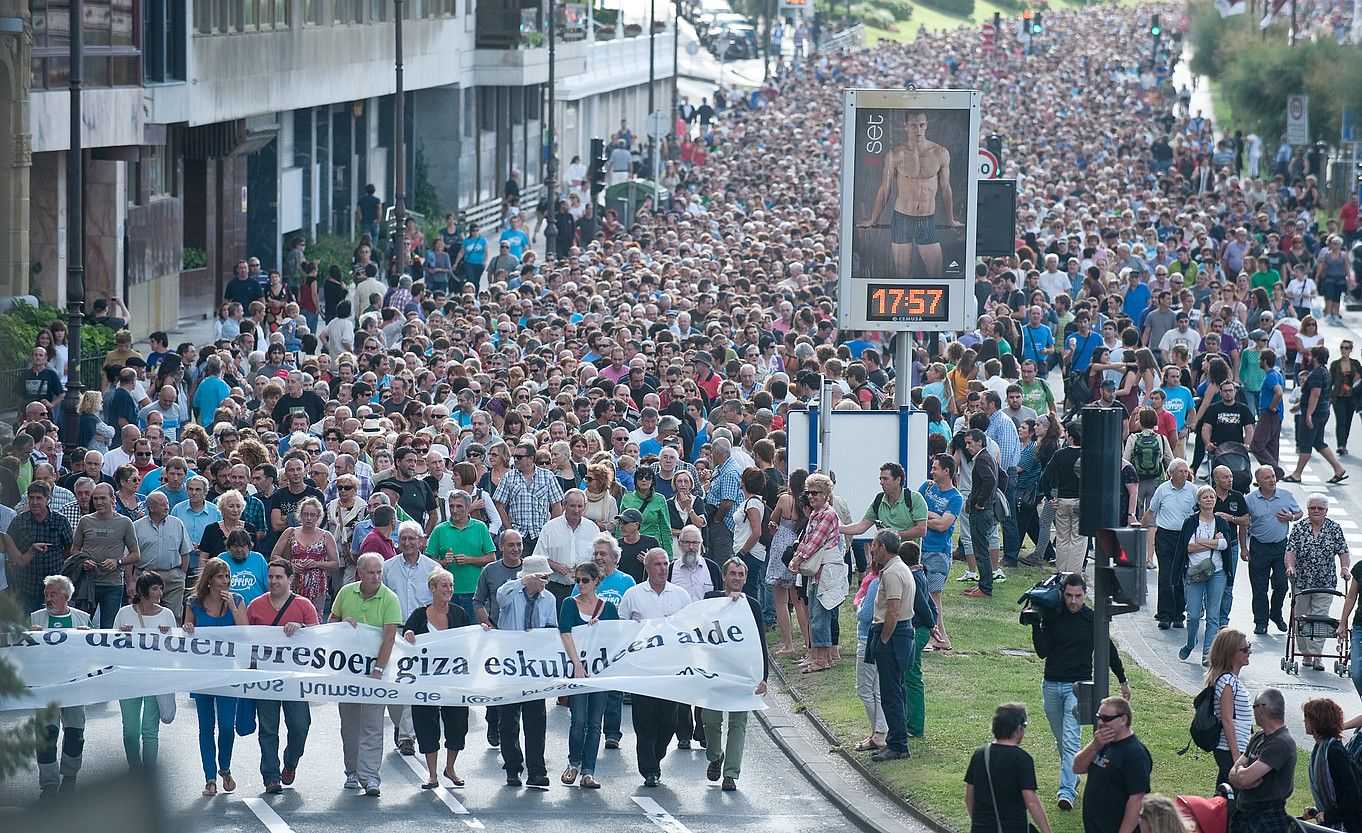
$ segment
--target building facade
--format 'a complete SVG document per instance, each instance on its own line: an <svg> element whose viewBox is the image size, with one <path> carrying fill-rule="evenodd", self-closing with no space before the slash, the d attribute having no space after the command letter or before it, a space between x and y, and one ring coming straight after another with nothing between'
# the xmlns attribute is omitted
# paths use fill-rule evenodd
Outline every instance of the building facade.
<svg viewBox="0 0 1362 833"><path fill-rule="evenodd" d="M85 0L87 67L84 108L86 300L115 296L127 302L138 335L211 313L236 260L257 256L266 268L277 266L292 237L356 236L355 203L368 183L390 204L394 177L394 0ZM408 208L419 184L432 189L440 211L471 211L498 199L512 170L520 171L522 187L536 194L542 177L548 66L543 5L533 0L402 0ZM64 303L66 219L65 171L69 132L66 64L69 0L30 0L31 59L14 58L0 47L0 83L23 86L27 106L1 110L0 246L0 295L33 293L50 303ZM592 135L609 136L625 118L637 133L648 111L649 48L656 50L654 97L657 110L670 105L672 30L648 38L644 20L601 30L584 7L568 5L571 26L560 20L555 83L563 166L575 154L585 154ZM25 11L0 0L0 22ZM31 170L17 164L31 146ZM28 222L7 223L26 209Z"/></svg>

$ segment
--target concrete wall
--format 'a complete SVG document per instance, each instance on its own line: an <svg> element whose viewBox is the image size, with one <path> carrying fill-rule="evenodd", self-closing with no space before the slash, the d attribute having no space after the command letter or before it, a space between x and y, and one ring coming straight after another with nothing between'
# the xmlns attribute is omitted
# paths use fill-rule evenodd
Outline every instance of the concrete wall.
<svg viewBox="0 0 1362 833"><path fill-rule="evenodd" d="M0 0L0 19L5 22L0 28L0 297L25 294L29 291L29 253L31 142L28 125L28 83L30 76L30 36L26 27L29 15L25 0Z"/></svg>
<svg viewBox="0 0 1362 833"><path fill-rule="evenodd" d="M82 144L84 148L131 146L141 145L144 140L144 113L143 90L135 87L86 89L81 98L83 119ZM69 91L65 90L32 91L29 111L34 153L69 149Z"/></svg>

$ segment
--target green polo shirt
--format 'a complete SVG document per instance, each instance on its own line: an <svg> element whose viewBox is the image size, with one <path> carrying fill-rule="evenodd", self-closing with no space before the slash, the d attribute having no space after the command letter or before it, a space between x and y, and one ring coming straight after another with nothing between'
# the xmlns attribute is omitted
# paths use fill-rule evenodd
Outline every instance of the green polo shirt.
<svg viewBox="0 0 1362 833"><path fill-rule="evenodd" d="M380 585L378 590L372 597L365 599L360 591L361 583L357 581L343 586L332 603L331 616L337 620L354 619L357 623L381 627L391 624L399 625L403 623L398 597L389 587Z"/></svg>
<svg viewBox="0 0 1362 833"><path fill-rule="evenodd" d="M442 522L433 529L429 538L426 554L452 574L454 583L454 594L474 594L482 567L475 565L458 565L453 562L451 554L478 557L494 552L495 548L487 526L482 521L470 518L463 529L457 529L448 522Z"/></svg>
<svg viewBox="0 0 1362 833"><path fill-rule="evenodd" d="M873 521L884 527L899 532L909 529L928 518L928 509L924 498L917 492L905 489L896 503L892 503L882 493L873 501L862 518ZM909 500L904 500L905 495Z"/></svg>

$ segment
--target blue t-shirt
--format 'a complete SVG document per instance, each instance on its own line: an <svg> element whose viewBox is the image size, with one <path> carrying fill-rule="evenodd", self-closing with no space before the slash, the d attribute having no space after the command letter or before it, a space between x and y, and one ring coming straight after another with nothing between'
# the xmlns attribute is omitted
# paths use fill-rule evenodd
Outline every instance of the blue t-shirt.
<svg viewBox="0 0 1362 833"><path fill-rule="evenodd" d="M201 380L193 398L193 407L198 412L200 424L206 426L212 425L214 415L218 407L230 394L230 389L224 380L216 376L210 376Z"/></svg>
<svg viewBox="0 0 1362 833"><path fill-rule="evenodd" d="M473 265L482 265L485 260L487 241L481 237L469 237L464 239L462 246L464 256L464 260Z"/></svg>
<svg viewBox="0 0 1362 833"><path fill-rule="evenodd" d="M510 253L518 259L522 258L525 251L529 245L529 239L527 234L523 230L513 229L508 229L503 231L500 237L500 242L505 242L509 243Z"/></svg>
<svg viewBox="0 0 1362 833"><path fill-rule="evenodd" d="M1124 313L1133 320L1138 320L1141 313L1148 307L1151 296L1151 290L1147 284L1142 283L1136 286L1128 288L1125 294L1122 308Z"/></svg>
<svg viewBox="0 0 1362 833"><path fill-rule="evenodd" d="M1273 396L1272 391L1275 386L1281 386L1285 392L1285 381L1283 375L1274 368L1267 371L1264 376L1262 386L1258 400L1258 409L1260 414L1269 410L1269 405ZM1284 418L1284 394L1274 410L1278 419Z"/></svg>
<svg viewBox="0 0 1362 833"><path fill-rule="evenodd" d="M1054 336L1049 327L1043 324L1033 328L1028 324L1022 328L1022 351L1023 359L1030 359L1038 363L1038 364L1047 359L1054 345Z"/></svg>
<svg viewBox="0 0 1362 833"><path fill-rule="evenodd" d="M252 550L243 562L237 563L228 552L217 556L227 564L231 572L231 590L241 595L247 604L267 592L267 576L268 566L265 557L258 552Z"/></svg>
<svg viewBox="0 0 1362 833"><path fill-rule="evenodd" d="M597 595L603 600L618 606L621 602L623 595L629 588L634 586L635 582L632 577L618 569L609 576L603 578L597 588ZM580 594L575 586L570 596L575 597Z"/></svg>
<svg viewBox="0 0 1362 833"><path fill-rule="evenodd" d="M1095 349L1103 344L1102 336L1096 332L1090 331L1086 338L1075 332L1066 339L1066 344L1071 353L1071 371L1079 373L1086 373L1090 365Z"/></svg>
<svg viewBox="0 0 1362 833"><path fill-rule="evenodd" d="M120 427L117 420L121 418L134 425L138 425L138 409L135 402L127 391L120 386L113 391L106 408L105 422L116 429Z"/></svg>
<svg viewBox="0 0 1362 833"><path fill-rule="evenodd" d="M963 498L958 489L952 488L944 492L938 489L934 482L929 481L922 486L919 491L926 503L929 511L940 515L948 513L958 518L963 508ZM952 552L951 541L954 526L953 522L951 527L943 531L936 531L928 527L923 539L922 552Z"/></svg>
<svg viewBox="0 0 1362 833"><path fill-rule="evenodd" d="M1191 393L1186 387L1179 385L1171 388L1165 385L1160 387L1166 394L1165 410L1175 415L1178 431L1182 431L1185 425L1185 421L1188 415L1195 412L1195 402Z"/></svg>

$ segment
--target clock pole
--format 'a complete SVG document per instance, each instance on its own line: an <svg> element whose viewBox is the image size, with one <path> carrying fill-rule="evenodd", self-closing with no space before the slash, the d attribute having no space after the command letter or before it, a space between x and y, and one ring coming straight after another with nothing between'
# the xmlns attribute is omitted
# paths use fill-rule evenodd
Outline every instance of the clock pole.
<svg viewBox="0 0 1362 833"><path fill-rule="evenodd" d="M899 408L911 406L911 363L912 337L910 332L906 330L900 330L895 335L894 361L895 379L895 406Z"/></svg>

